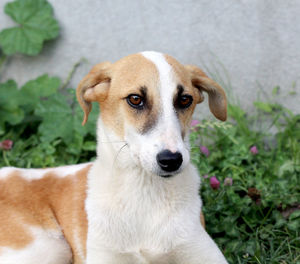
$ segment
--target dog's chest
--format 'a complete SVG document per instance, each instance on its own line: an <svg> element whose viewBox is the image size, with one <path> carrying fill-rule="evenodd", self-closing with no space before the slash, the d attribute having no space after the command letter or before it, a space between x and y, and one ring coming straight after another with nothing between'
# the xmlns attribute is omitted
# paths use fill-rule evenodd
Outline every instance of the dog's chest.
<svg viewBox="0 0 300 264"><path fill-rule="evenodd" d="M166 213L155 208L147 206L147 203L141 202L141 206L133 206L129 209L127 206L116 211L104 211L93 219L89 228L93 229L92 234L89 238L91 244L96 245L98 244L100 249L104 247L116 252L126 255L130 260L132 264L137 263L139 264L154 263L151 261L159 256L167 256L171 252L174 247L173 243L175 242L177 236L176 233L176 229L179 225L172 224L173 220L168 219Z"/></svg>
<svg viewBox="0 0 300 264"><path fill-rule="evenodd" d="M122 251L133 251L138 252L141 250L162 252L172 248L172 244L182 225L177 223L183 222L182 217L183 213L181 213L182 201L178 195L173 197L172 189L167 192L161 189L142 188L133 190L125 189L115 194L107 194L102 196L98 196L97 200L88 197L87 203L89 223L89 230L93 230L92 236L100 242L104 242L108 247L112 247Z"/></svg>
<svg viewBox="0 0 300 264"><path fill-rule="evenodd" d="M95 177L98 171L102 171L100 167L94 167L89 176L88 187L88 193L86 201L86 207L88 222L87 255L98 254L99 250L104 248L109 251L128 254L135 259L144 259L143 261L139 260L127 263L157 263L157 261L151 261L158 256L167 256L167 258L174 248L181 243L183 238L188 236L194 225L199 222L200 206L200 202L198 194L198 177L191 175L182 174L166 180L161 178L142 178L131 171L119 173L117 177L113 177L110 173L102 174L101 177Z"/></svg>

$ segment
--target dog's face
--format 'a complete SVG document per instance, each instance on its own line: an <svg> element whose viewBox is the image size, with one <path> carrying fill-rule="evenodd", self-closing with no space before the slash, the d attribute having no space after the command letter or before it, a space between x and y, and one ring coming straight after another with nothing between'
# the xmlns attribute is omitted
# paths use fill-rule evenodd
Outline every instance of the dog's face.
<svg viewBox="0 0 300 264"><path fill-rule="evenodd" d="M144 52L142 53L128 56L114 63L104 63L96 65L91 71L81 82L77 90L78 99L85 113L84 124L91 109L91 101L99 101L102 120L105 126L121 140L126 142L133 162L148 172L167 177L178 173L186 166L189 161L188 129L196 104L202 102L204 98L202 92L208 92L210 108L216 117L222 120L226 120L226 97L222 88L208 77L198 68L194 66L183 66L172 57L155 52Z"/></svg>

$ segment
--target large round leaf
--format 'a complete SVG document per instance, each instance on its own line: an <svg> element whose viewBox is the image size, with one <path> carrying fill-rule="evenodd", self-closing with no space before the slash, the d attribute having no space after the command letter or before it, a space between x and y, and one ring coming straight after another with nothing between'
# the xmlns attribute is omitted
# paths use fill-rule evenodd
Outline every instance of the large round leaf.
<svg viewBox="0 0 300 264"><path fill-rule="evenodd" d="M56 38L59 33L59 27L58 22L54 19L51 5L45 0L16 0L16 1L6 4L5 9L5 13L9 15L13 20L19 24L18 26L6 29L0 32L0 44L5 54L10 55L16 53L20 53L28 55L36 55L41 51L44 41Z"/></svg>

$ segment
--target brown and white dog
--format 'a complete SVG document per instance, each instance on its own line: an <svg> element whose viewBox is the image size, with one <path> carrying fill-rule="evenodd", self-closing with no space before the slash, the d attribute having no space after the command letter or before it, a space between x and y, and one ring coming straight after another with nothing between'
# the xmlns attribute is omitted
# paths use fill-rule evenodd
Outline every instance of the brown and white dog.
<svg viewBox="0 0 300 264"><path fill-rule="evenodd" d="M222 254L200 223L199 218L202 203L198 194L200 181L196 169L190 162L188 131L193 112L196 105L204 100L203 92L208 93L210 110L220 120L226 120L226 97L222 88L201 70L194 66L184 66L170 56L155 52L144 52L128 56L112 64L107 62L96 65L86 77L82 80L77 89L77 97L84 111L84 124L91 109L91 102L97 101L100 105L101 111L97 127L97 160L92 163L45 169L21 169L9 167L0 169L0 264L81 264L141 264L145 263L162 264L206 264L227 263Z"/></svg>

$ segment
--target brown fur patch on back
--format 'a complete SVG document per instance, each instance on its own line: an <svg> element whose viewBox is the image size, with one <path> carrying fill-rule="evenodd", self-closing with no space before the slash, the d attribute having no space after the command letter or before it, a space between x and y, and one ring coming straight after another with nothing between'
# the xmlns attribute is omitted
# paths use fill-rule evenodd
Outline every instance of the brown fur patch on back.
<svg viewBox="0 0 300 264"><path fill-rule="evenodd" d="M74 250L77 246L74 240L74 231L76 230L84 255L86 252L87 221L84 207L84 203L86 196L86 182L87 174L92 164L87 164L86 167L78 171L73 175L60 178L56 175L55 171L47 173L41 179L29 181L23 178L21 172L15 171L5 179L0 181L0 246L10 247L15 249L22 248L29 244L34 239L27 230L28 226L33 226L45 229L52 229L60 230L61 228L66 239ZM74 259L78 258L77 251L73 252Z"/></svg>

